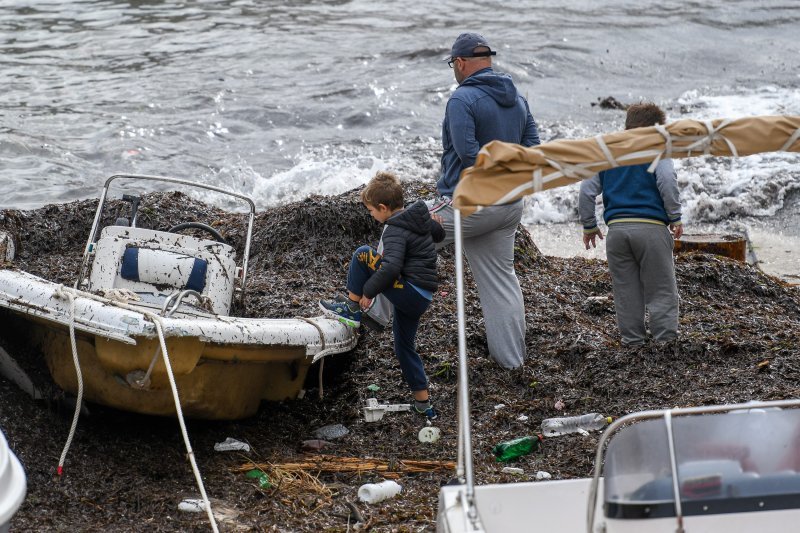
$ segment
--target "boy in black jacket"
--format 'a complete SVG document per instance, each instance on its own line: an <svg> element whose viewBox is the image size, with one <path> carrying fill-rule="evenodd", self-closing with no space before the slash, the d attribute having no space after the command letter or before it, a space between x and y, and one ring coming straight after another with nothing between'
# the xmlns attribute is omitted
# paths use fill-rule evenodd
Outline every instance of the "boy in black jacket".
<svg viewBox="0 0 800 533"><path fill-rule="evenodd" d="M393 328L395 353L400 364L403 376L413 393L415 410L431 419L437 418L437 413L431 404L428 389L428 380L420 357L416 350L415 339L420 317L427 309L438 286L437 255L434 243L444 239L445 233L440 221L432 218L425 203L421 200L404 209L402 186L394 175L380 171L367 185L361 194L362 202L377 221L385 224L378 248L374 249L366 245L358 248L353 255L348 274L347 285L348 299L320 301L320 309L351 327L360 327L362 309L368 309L376 295L382 294L393 304Z"/></svg>

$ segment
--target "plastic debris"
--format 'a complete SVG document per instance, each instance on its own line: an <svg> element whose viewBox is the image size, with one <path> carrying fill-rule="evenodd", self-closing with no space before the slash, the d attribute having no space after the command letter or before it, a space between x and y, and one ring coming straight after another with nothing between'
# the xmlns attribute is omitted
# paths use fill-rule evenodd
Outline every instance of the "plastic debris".
<svg viewBox="0 0 800 533"><path fill-rule="evenodd" d="M299 400L303 399L306 393L306 389L302 389L298 392L297 397L298 401Z"/></svg>
<svg viewBox="0 0 800 533"><path fill-rule="evenodd" d="M560 399L556 401L553 408L559 411L564 410L565 406L565 403L561 400Z"/></svg>
<svg viewBox="0 0 800 533"><path fill-rule="evenodd" d="M493 452L498 462L506 462L531 453L540 449L542 438L541 434L533 436L526 436L517 438L512 440L499 443L493 448Z"/></svg>
<svg viewBox="0 0 800 533"><path fill-rule="evenodd" d="M201 499L197 499L187 498L180 502L178 506L178 510L184 512L200 513L205 511L205 502Z"/></svg>
<svg viewBox="0 0 800 533"><path fill-rule="evenodd" d="M396 482L391 480L386 480L376 484L365 484L360 487L358 491L358 496L361 501L371 504L380 502L393 497L399 493L403 487Z"/></svg>
<svg viewBox="0 0 800 533"><path fill-rule="evenodd" d="M314 434L319 439L330 440L334 440L342 437L348 434L349 430L341 424L334 424L321 427L316 430Z"/></svg>
<svg viewBox="0 0 800 533"><path fill-rule="evenodd" d="M250 448L249 444L242 442L232 438L228 437L225 441L219 443L215 443L214 450L218 452L231 451L239 451L250 452L251 448Z"/></svg>
<svg viewBox="0 0 800 533"><path fill-rule="evenodd" d="M544 471L537 471L535 475L535 479L540 481L543 480L551 479L552 475L548 472Z"/></svg>
<svg viewBox="0 0 800 533"><path fill-rule="evenodd" d="M376 384L371 384L366 387L368 390L372 392L376 392L380 390L380 387Z"/></svg>
<svg viewBox="0 0 800 533"><path fill-rule="evenodd" d="M520 421L524 422L530 419L529 418L527 415L522 414L517 417L517 420Z"/></svg>
<svg viewBox="0 0 800 533"><path fill-rule="evenodd" d="M513 474L520 475L524 473L524 471L522 468L514 467L505 467L500 471L503 473Z"/></svg>
<svg viewBox="0 0 800 533"><path fill-rule="evenodd" d="M302 448L305 450L319 451L323 449L328 446L332 446L334 444L326 440L316 439L312 439L308 440L304 440L302 443Z"/></svg>
<svg viewBox="0 0 800 533"><path fill-rule="evenodd" d="M495 404L494 408L496 411L501 409L505 407L505 404L501 403L496 405Z"/></svg>
<svg viewBox="0 0 800 533"><path fill-rule="evenodd" d="M363 409L366 422L376 422L382 419L386 412L394 412L407 411L411 410L411 404L379 404L377 398L367 398L367 404Z"/></svg>
<svg viewBox="0 0 800 533"><path fill-rule="evenodd" d="M423 443L434 443L438 441L440 437L441 433L440 428L431 426L426 426L421 429L418 434L418 440Z"/></svg>
<svg viewBox="0 0 800 533"><path fill-rule="evenodd" d="M263 470L258 469L254 469L249 471L245 474L247 478L249 478L257 480L260 488L264 489L268 489L272 487L272 486L267 475Z"/></svg>
<svg viewBox="0 0 800 533"><path fill-rule="evenodd" d="M589 430L600 430L612 421L611 417L607 417L597 413L589 413L584 415L567 417L550 418L542 421L541 426L542 431L545 436L550 437L558 436L576 432L587 436Z"/></svg>

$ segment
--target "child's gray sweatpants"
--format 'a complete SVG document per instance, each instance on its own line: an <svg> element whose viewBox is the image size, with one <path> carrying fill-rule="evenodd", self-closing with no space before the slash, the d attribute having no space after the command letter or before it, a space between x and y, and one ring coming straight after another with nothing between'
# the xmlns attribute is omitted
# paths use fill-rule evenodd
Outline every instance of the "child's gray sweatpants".
<svg viewBox="0 0 800 533"><path fill-rule="evenodd" d="M666 225L640 222L617 222L609 225L606 247L608 263L612 278L615 307L618 325L624 344L639 344L644 342L646 337L645 318L645 308L649 313L650 330L655 341L667 341L677 338L679 305L673 255L673 238Z"/></svg>

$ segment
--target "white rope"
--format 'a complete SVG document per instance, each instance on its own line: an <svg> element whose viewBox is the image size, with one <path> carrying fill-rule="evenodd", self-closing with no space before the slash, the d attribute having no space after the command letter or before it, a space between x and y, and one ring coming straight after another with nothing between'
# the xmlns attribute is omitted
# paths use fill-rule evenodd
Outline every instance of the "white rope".
<svg viewBox="0 0 800 533"><path fill-rule="evenodd" d="M318 395L319 399L323 399L323 382L324 358L335 350L332 348L326 350L326 341L324 333L321 327L314 321L306 317L298 316L294 318L302 320L310 324L316 328L319 334L321 342L321 350L316 354L312 360L312 364L321 359L318 375Z"/></svg>
<svg viewBox="0 0 800 533"><path fill-rule="evenodd" d="M537 167L532 176L533 180L533 185L532 185L534 192L538 192L542 191L543 183L543 172L541 168Z"/></svg>
<svg viewBox="0 0 800 533"><path fill-rule="evenodd" d="M110 300L123 303L126 303L130 301L140 301L141 297L135 292L131 290L123 288L114 288L112 289L107 289L99 291L102 295Z"/></svg>
<svg viewBox="0 0 800 533"><path fill-rule="evenodd" d="M582 166L564 163L554 160L546 159L546 162L551 166L561 172L564 177L578 181L582 179L590 178L596 174L596 172L587 169Z"/></svg>
<svg viewBox="0 0 800 533"><path fill-rule="evenodd" d="M63 468L67 455L75 434L82 404L83 388L83 379L78 356L75 332L75 300L73 294L66 291L64 286L60 285L56 290L54 295L58 298L69 300L70 306L70 315L69 330L73 361L76 372L78 386L75 410L73 416L72 424L58 463L57 473L60 477L63 473Z"/></svg>
<svg viewBox="0 0 800 533"><path fill-rule="evenodd" d="M184 419L174 376L166 347L162 324L159 316L153 313L130 305L122 301L98 297L90 293L81 293L80 296L116 306L140 313L151 320L155 326L172 393L181 430L188 456L212 529L215 533L219 532L218 528L195 458L190 442ZM59 468L61 469L75 429L81 403L83 385L77 357L77 349L74 334L74 299L77 294L76 289L68 289L62 285L57 290L54 296L70 298L71 306L70 334L72 342L73 356L79 380L79 395L72 429L63 453Z"/></svg>
<svg viewBox="0 0 800 533"><path fill-rule="evenodd" d="M715 129L711 120L706 120L702 122L707 129L707 135L702 136L696 141L684 149L687 153L687 156L691 156L691 152L702 149L704 155L709 155L714 141L718 138L722 139L727 145L733 157L738 157L738 152L734 144L726 137L719 132L733 122L729 119L724 119Z"/></svg>
<svg viewBox="0 0 800 533"><path fill-rule="evenodd" d="M618 163L612 154L601 135L598 135L594 138L607 160L614 168L619 167Z"/></svg>
<svg viewBox="0 0 800 533"><path fill-rule="evenodd" d="M167 350L160 317L151 312L143 311L141 313L151 319L156 327L162 354L175 403L176 411L187 452L188 457L211 525L214 533L218 533L218 527L196 462L193 450L190 443L181 407L177 388Z"/></svg>
<svg viewBox="0 0 800 533"><path fill-rule="evenodd" d="M791 147L800 137L800 128L798 128L789 138L785 144L781 148L779 151L788 151Z"/></svg>
<svg viewBox="0 0 800 533"><path fill-rule="evenodd" d="M661 134L665 141L665 149L659 153L648 168L647 172L653 173L663 157L670 158L672 157L672 137L662 124L655 124L656 131Z"/></svg>

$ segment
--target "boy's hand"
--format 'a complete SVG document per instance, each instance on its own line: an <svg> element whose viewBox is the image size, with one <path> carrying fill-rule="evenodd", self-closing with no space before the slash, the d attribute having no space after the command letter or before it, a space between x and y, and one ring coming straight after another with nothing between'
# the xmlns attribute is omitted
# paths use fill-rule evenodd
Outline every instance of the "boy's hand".
<svg viewBox="0 0 800 533"><path fill-rule="evenodd" d="M598 228L595 232L589 233L583 233L583 242L587 251L590 249L590 243L592 248L596 248L596 236L601 240L605 239L602 233Z"/></svg>
<svg viewBox="0 0 800 533"><path fill-rule="evenodd" d="M431 219L443 226L444 219L439 215L437 214L431 214Z"/></svg>
<svg viewBox="0 0 800 533"><path fill-rule="evenodd" d="M373 299L365 296L362 296L359 302L359 304L362 310L364 310L368 309L371 305L373 301Z"/></svg>
<svg viewBox="0 0 800 533"><path fill-rule="evenodd" d="M679 239L682 235L683 231L683 225L681 224L670 224L669 228L672 232L675 239Z"/></svg>

